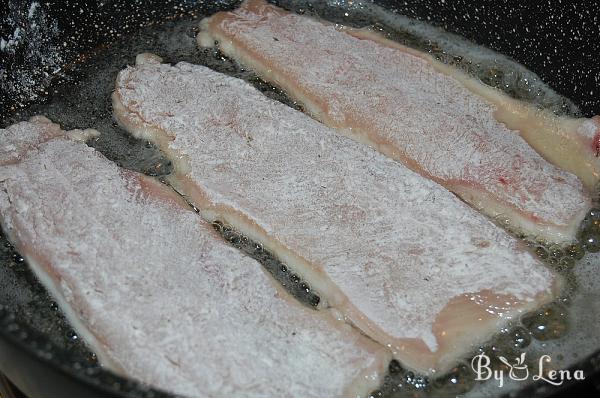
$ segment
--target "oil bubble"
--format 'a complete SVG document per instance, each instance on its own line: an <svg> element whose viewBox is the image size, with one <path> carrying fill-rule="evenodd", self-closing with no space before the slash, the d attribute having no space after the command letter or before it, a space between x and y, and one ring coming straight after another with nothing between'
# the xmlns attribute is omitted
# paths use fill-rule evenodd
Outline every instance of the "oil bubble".
<svg viewBox="0 0 600 398"><path fill-rule="evenodd" d="M551 303L537 310L523 316L521 320L522 324L529 332L534 339L541 341L557 339L565 335L568 330L567 310L563 305L556 303Z"/></svg>

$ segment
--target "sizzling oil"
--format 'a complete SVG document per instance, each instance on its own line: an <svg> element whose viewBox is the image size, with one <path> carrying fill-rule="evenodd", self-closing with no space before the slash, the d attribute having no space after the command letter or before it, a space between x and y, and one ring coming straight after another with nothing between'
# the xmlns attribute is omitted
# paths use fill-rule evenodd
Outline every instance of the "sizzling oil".
<svg viewBox="0 0 600 398"><path fill-rule="evenodd" d="M110 98L117 73L127 65L133 64L137 53L152 52L172 63L183 61L205 65L213 69L248 81L266 95L295 108L301 109L280 90L268 84L213 49L196 48L197 19L185 17L155 26L141 28L135 35L125 36L87 56L85 62L74 67L61 84L52 87L47 101L20 110L4 119L1 125L8 125L41 113L65 128L95 128L103 134L89 144L121 166L153 176L162 176L171 173L171 164L152 144L134 139L119 128L113 119ZM600 252L600 212L592 211L583 223L578 244L564 248L550 245L544 242L528 242L533 251L551 267L564 276L568 282L563 295L554 302L515 321L487 344L474 352L486 352L497 358L501 355L512 358L525 351L530 361L545 353L553 355L559 367L565 367L600 345L600 339L593 331L598 316L585 302L597 298L596 287L600 285L593 269L599 258L588 253ZM572 102L556 94L535 75L510 59L435 28L385 11L371 4L351 0L318 2L280 0L278 4L288 9L356 27L368 26L403 44L431 53L439 60L457 67L512 96L552 110L558 114L579 115ZM51 337L44 352L51 352L49 346L58 347L75 366L89 374L100 373L96 360L66 322L57 307L29 270L23 260L2 236L0 255L3 265L0 276L2 290L1 304L10 305L17 311L20 320L31 325L42 334ZM476 383L469 362L470 358L466 358L449 373L429 379L406 370L396 361L392 361L381 389L372 393L374 397L471 395L490 397L522 386L515 383L500 390L490 383ZM228 242L256 259L299 300L311 307L319 303L319 296L271 254L226 225L215 223L215 227ZM502 367L496 359L492 366Z"/></svg>

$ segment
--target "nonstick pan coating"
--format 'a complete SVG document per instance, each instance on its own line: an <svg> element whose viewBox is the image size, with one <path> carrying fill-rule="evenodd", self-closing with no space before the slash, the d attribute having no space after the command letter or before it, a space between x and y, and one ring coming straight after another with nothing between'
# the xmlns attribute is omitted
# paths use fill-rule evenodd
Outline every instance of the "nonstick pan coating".
<svg viewBox="0 0 600 398"><path fill-rule="evenodd" d="M109 91L117 71L134 60L136 52L171 49L160 54L169 62L185 60L207 64L222 72L245 76L269 96L294 106L281 92L253 77L215 52L190 51L185 47L193 44L197 18L237 6L237 1L105 1L101 3L86 1L47 3L11 0L0 8L0 37L6 39L0 54L0 128L42 111L67 128L94 127L104 132L118 129L110 117ZM512 57L536 73L555 90L573 101L585 116L600 114L600 64L598 60L600 37L600 6L582 1L535 5L515 1L495 2L440 1L377 1L380 5L406 16L429 22ZM99 367L95 358L65 321L57 307L18 255L2 238L0 284L0 369L31 397L168 397L173 396L121 378ZM122 133L106 134L111 139L92 143L103 153L123 166L156 176L169 173L169 163L151 146L142 145ZM600 355L600 350L573 367L585 370L586 382L567 383L560 389L552 389L541 383L527 387L515 394L522 397L542 396L589 391L599 382ZM176 29L179 40L164 42ZM9 38L18 38L17 45L10 44ZM79 94L68 101L71 90ZM140 162L126 159L145 159ZM97 102L103 95L104 103ZM120 56L121 63L114 62Z"/></svg>

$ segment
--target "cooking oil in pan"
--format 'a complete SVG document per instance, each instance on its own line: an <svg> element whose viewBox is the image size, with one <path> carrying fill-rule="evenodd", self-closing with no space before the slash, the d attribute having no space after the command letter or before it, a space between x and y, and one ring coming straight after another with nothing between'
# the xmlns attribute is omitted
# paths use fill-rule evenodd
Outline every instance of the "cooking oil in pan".
<svg viewBox="0 0 600 398"><path fill-rule="evenodd" d="M600 347L600 337L595 332L598 316L591 303L600 299L598 276L594 269L600 262L600 257L594 253L600 251L600 212L592 210L582 225L578 243L568 247L559 247L540 242L527 242L532 250L551 267L564 276L567 282L563 294L553 302L536 311L524 315L458 364L449 373L428 378L405 369L396 360L390 363L387 375L380 389L372 393L372 397L433 396L464 395L469 396L492 396L522 387L524 382L507 382L501 391L493 382L476 382L470 361L473 356L485 351L492 359L491 368L500 369L505 365L499 360L500 356L512 359L525 352L531 364L542 355L551 355L554 367L565 368ZM213 49L197 49L195 41L198 20L203 16L197 15L142 28L132 36L114 37L113 43L87 55L81 64L72 66L63 83L50 87L50 97L45 101L20 110L4 119L1 125L8 125L41 113L65 128L95 128L103 134L89 144L120 165L159 178L172 172L172 165L152 144L136 140L120 129L112 117L110 98L117 73L126 66L134 64L136 54L144 52L155 53L171 64L182 61L205 65L213 69L248 81L266 95L297 109L303 109L282 92ZM406 45L431 53L441 61L458 67L478 78L484 83L496 87L512 96L552 110L558 114L579 115L572 102L556 94L535 75L506 57L475 45L423 23L419 23L385 11L369 3L351 0L315 2L280 0L277 4L297 12L317 16L334 22L357 27L369 26ZM88 375L101 374L95 357L85 346L62 317L55 304L28 269L21 258L2 237L0 288L2 304L16 309L20 318L50 339L49 343L67 353L65 361L74 363ZM304 304L314 307L320 302L318 294L267 251L226 225L216 222L215 229L231 244L261 262L274 277Z"/></svg>

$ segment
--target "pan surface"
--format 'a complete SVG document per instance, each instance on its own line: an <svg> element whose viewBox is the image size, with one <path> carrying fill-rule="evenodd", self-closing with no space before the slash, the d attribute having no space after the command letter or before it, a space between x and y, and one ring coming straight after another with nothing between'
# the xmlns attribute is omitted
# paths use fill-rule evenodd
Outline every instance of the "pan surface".
<svg viewBox="0 0 600 398"><path fill-rule="evenodd" d="M139 52L154 52L169 62L185 61L206 65L214 69L249 81L270 97L296 107L284 94L213 50L198 50L194 41L198 18L238 5L236 1L107 1L103 2L77 1L53 3L10 1L1 8L0 43L0 128L42 113L66 129L92 127L102 132L101 138L89 143L121 166L159 177L170 172L170 164L153 145L133 139L118 128L111 115L110 96L117 72L133 62ZM465 67L488 84L509 90L511 94L553 109L558 113L590 115L600 114L600 64L597 60L600 32L597 5L580 2L539 6L516 2L474 4L466 1L378 1L387 10L431 23L512 57L540 76L524 71L507 58L463 44L425 26L395 18L366 2L340 1L315 2L286 0L277 3L287 8L354 26L375 25L396 39L435 54L445 61L462 55ZM0 368L30 397L89 396L166 397L170 395L113 374L100 367L94 355L66 322L59 309L3 235L0 240ZM456 393L467 392L471 396L495 396L512 391L517 396L548 396L561 393L564 388L588 389L598 382L600 337L597 332L600 317L594 303L600 303L600 282L596 276L600 255L589 254L568 271L569 280L578 287L560 305L555 323L566 326L562 338L554 340L533 340L527 348L527 355L537 358L547 352L560 354L552 361L561 368L583 369L587 377L585 382L565 382L559 389L544 383L513 383L499 390L493 383L472 383L473 375L465 364L454 376L456 381L442 380L438 390ZM394 396L403 392L429 394L435 387L433 382L404 371L395 363L391 363L389 377L378 396ZM274 258L260 258L264 265L301 300L309 305L318 299L293 282ZM225 231L226 238L241 249L249 250L234 232Z"/></svg>

